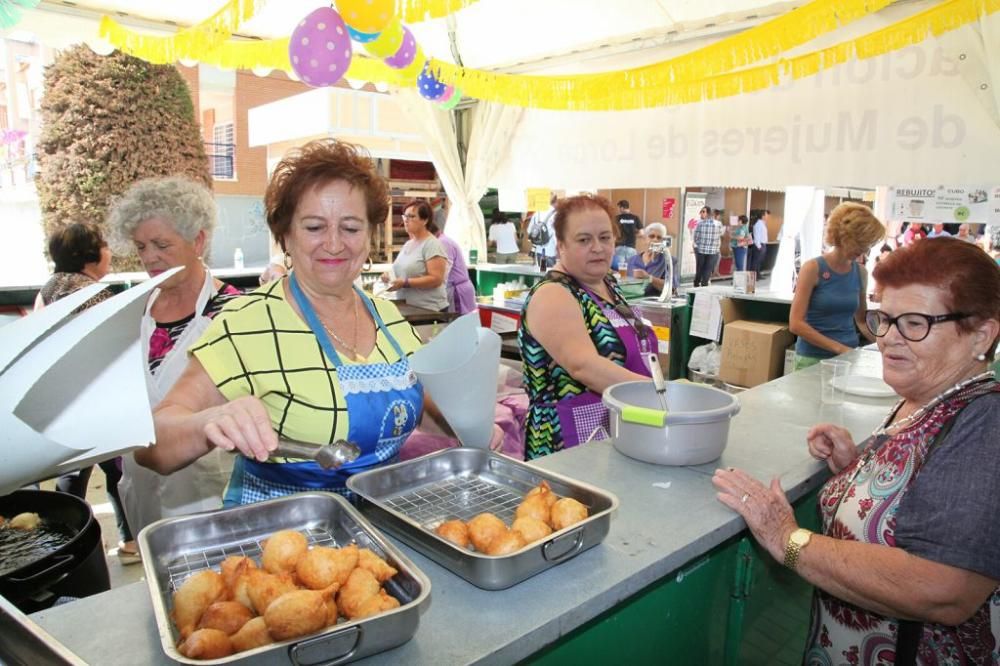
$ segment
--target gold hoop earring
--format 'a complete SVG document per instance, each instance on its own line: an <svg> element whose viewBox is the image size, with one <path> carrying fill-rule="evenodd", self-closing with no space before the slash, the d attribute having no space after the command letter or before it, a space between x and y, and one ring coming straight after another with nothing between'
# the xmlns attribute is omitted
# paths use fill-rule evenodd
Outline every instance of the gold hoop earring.
<svg viewBox="0 0 1000 666"><path fill-rule="evenodd" d="M368 256L367 256L365 264L363 264L363 270L367 272L368 271L370 271L373 266L373 263L370 252Z"/></svg>
<svg viewBox="0 0 1000 666"><path fill-rule="evenodd" d="M286 250L283 256L283 263L286 270L291 270L292 266L292 259L290 254Z"/></svg>

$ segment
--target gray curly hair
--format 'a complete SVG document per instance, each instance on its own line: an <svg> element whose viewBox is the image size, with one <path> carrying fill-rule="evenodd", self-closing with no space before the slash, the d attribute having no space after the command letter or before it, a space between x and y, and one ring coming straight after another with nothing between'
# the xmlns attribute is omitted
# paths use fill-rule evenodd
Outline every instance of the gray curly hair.
<svg viewBox="0 0 1000 666"><path fill-rule="evenodd" d="M162 177L142 180L136 183L114 202L110 210L107 222L110 244L115 253L130 254L134 252L133 238L138 225L155 217L170 223L178 234L188 241L193 242L200 231L206 231L205 259L208 259L211 235L216 223L217 207L212 193L198 182L182 177Z"/></svg>

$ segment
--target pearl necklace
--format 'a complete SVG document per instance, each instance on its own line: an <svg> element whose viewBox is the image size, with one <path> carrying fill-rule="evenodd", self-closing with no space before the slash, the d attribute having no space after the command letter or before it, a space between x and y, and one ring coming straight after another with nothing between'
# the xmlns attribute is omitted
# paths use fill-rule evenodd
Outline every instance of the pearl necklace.
<svg viewBox="0 0 1000 666"><path fill-rule="evenodd" d="M943 392L905 418L892 423L890 421L903 405L906 399L901 399L889 413L881 425L871 433L875 437L887 434L889 430L896 430L915 422L932 409L951 396L970 386L983 381L994 378L995 373L991 370L976 375L968 379L958 383Z"/></svg>
<svg viewBox="0 0 1000 666"><path fill-rule="evenodd" d="M363 358L357 350L355 346L349 344L334 332L324 319L320 318L323 327L328 334L345 349L350 352L353 360L362 360ZM354 299L354 345L358 345L360 316L358 303L359 299L353 293Z"/></svg>

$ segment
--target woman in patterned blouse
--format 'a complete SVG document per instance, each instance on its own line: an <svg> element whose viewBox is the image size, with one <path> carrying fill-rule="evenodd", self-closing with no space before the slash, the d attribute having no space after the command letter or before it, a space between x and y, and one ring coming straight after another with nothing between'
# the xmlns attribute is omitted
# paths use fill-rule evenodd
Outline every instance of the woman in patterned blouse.
<svg viewBox="0 0 1000 666"><path fill-rule="evenodd" d="M150 276L155 276L176 267L184 268L166 280L150 296L141 325L141 340L145 351L147 388L152 407L161 401L186 366L188 349L228 301L240 295L239 290L213 277L203 261L211 246L211 235L216 223L216 204L213 196L204 186L181 177L147 179L136 183L113 205L108 222L114 244L123 252L135 252ZM136 464L136 454L124 458L122 494L130 523L136 531L161 518L220 508L222 504L222 493L232 469L232 457L218 452L168 477L159 475Z"/></svg>
<svg viewBox="0 0 1000 666"><path fill-rule="evenodd" d="M561 200L556 207L554 222L559 262L530 292L524 308L518 339L524 365L524 380L530 403L527 424L525 457L531 459L591 440L607 439L609 427L607 410L600 401L605 388L621 382L650 379L645 353L656 350L654 333L628 304L610 271L616 241L611 204L600 196L582 195Z"/></svg>
<svg viewBox="0 0 1000 666"><path fill-rule="evenodd" d="M884 380L901 398L882 424L859 447L845 428L829 424L816 425L807 435L810 454L825 462L834 475L819 492L819 507L823 530L818 535L799 528L777 478L767 487L741 470L717 469L714 480L722 502L740 513L759 542L772 555L817 588L804 664L997 664L1000 627L1000 459L996 445L1000 422L1000 386L989 366L1000 339L1000 269L981 250L956 238L927 239L895 251L877 264L873 275L884 288L878 310L868 310L865 321L881 352Z"/></svg>

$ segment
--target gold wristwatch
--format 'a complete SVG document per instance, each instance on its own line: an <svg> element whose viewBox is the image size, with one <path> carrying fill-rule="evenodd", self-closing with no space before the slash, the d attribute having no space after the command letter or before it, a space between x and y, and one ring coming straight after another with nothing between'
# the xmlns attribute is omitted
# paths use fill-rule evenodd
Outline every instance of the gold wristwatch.
<svg viewBox="0 0 1000 666"><path fill-rule="evenodd" d="M803 528L798 528L790 534L784 550L784 566L792 570L795 570L801 552L808 544L813 534L811 531Z"/></svg>

